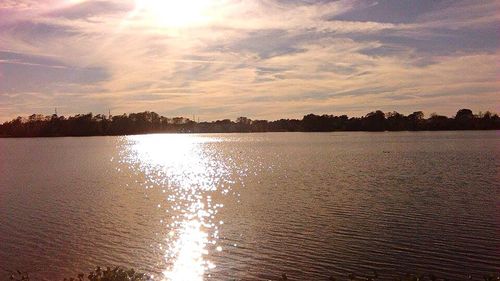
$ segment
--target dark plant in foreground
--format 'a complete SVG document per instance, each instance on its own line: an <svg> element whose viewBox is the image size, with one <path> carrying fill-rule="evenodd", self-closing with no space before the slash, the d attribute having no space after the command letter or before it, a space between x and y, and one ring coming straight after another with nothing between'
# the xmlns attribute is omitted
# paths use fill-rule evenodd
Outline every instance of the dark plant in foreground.
<svg viewBox="0 0 500 281"><path fill-rule="evenodd" d="M9 278L10 280L19 281L29 281L30 279L28 273L17 270L16 272L9 272L10 276Z"/></svg>
<svg viewBox="0 0 500 281"><path fill-rule="evenodd" d="M439 277L431 273L429 274L410 274L400 275L396 277L391 277L383 278L374 270L372 274L368 275L357 275L353 273L348 274L345 278L340 278L330 277L324 281L339 281L343 280L352 281L376 281L380 280L399 281L438 281L461 280L500 281L500 273L490 274L484 275L480 278L475 278L471 275L468 275L461 279L452 279ZM98 267L86 276L82 273L75 278L64 278L64 281L148 281L154 280L148 275L144 273L139 273L132 269L127 270L120 267L101 269L103 268ZM9 272L10 276L10 280L17 281L32 281L27 273L19 271L13 272ZM288 275L284 273L279 277L273 280L281 281L304 280L286 276Z"/></svg>
<svg viewBox="0 0 500 281"><path fill-rule="evenodd" d="M109 267L103 270L101 267L98 267L88 275L87 278L90 281L140 281L153 280L149 276L143 273L139 273L132 269L126 270L120 267L115 267L112 269ZM65 278L64 281L81 281L85 280L84 278L84 274L80 274L75 278L71 278L69 279Z"/></svg>

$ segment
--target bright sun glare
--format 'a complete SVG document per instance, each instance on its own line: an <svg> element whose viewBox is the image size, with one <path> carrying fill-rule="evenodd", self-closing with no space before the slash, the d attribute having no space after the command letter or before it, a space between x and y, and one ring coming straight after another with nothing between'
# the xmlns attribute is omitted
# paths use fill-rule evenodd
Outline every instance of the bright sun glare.
<svg viewBox="0 0 500 281"><path fill-rule="evenodd" d="M138 164L139 169L147 178L147 188L157 187L163 189L166 201L165 205L159 204L158 208L164 206L166 213L171 219L171 223L166 226L167 236L165 240L167 244L165 255L166 262L171 263L164 271L164 281L203 281L205 274L216 267L209 259L209 250L219 252L223 249L218 243L218 225L215 220L218 210L224 206L212 201L212 195L224 191L220 189L227 173L226 166L208 153L208 144L220 141L215 138L186 135L143 135L126 137L129 142L124 155L124 161L134 168Z"/></svg>
<svg viewBox="0 0 500 281"><path fill-rule="evenodd" d="M144 15L155 24L164 27L178 27L176 28L206 24L215 17L214 0L136 0L136 10Z"/></svg>

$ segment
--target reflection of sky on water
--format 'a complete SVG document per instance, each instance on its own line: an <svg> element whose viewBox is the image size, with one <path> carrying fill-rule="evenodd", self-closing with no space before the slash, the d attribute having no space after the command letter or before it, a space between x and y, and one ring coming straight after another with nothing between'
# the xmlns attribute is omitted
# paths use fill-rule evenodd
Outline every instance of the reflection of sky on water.
<svg viewBox="0 0 500 281"><path fill-rule="evenodd" d="M168 203L166 207L158 203L158 208L165 208L167 213L171 216L171 222L168 226L166 241L167 245L165 258L170 266L164 272L165 279L175 281L191 281L202 280L206 272L216 266L207 259L208 251L221 251L222 247L218 245L218 225L223 223L215 220L216 211L223 206L213 201L211 194L217 193L226 194L230 183L229 169L226 165L228 160L221 161L215 150L210 149L210 144L220 141L216 138L187 135L143 135L126 137L128 144L123 152L123 160L133 169L137 169L146 176L145 188L150 188L154 186L162 189Z"/></svg>

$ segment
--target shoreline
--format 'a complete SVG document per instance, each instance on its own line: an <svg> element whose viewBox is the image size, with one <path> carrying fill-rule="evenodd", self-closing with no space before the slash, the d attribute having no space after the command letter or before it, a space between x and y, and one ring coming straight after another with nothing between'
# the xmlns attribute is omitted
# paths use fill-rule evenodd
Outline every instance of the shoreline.
<svg viewBox="0 0 500 281"><path fill-rule="evenodd" d="M142 135L161 135L165 134L172 135L198 135L221 134L261 134L284 133L302 133L306 134L315 133L325 134L332 133L373 133L377 134L386 133L400 133L404 132L408 133L431 132L479 132L500 131L500 129L451 129L447 130L392 130L378 131L356 130L317 131L250 131L252 132L245 131L223 132L174 132L170 131L162 132L149 132L124 134L80 135L61 135L19 136L6 136L0 135L0 139L17 139L44 138L76 138L99 137L118 137Z"/></svg>

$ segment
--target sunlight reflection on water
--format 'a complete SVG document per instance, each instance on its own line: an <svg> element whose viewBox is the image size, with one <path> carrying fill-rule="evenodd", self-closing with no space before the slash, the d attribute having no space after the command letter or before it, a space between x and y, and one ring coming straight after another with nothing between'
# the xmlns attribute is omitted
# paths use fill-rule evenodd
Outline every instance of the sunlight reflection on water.
<svg viewBox="0 0 500 281"><path fill-rule="evenodd" d="M171 219L165 239L167 246L165 257L168 266L163 273L164 280L181 281L190 281L203 280L205 274L211 269L215 268L215 264L206 259L210 250L221 251L221 246L217 245L219 235L218 226L214 223L217 210L224 205L213 202L211 194L218 192L224 194L228 192L225 182L229 170L224 161L219 161L215 152L206 148L210 143L219 142L218 138L203 137L191 135L143 135L126 137L128 144L123 155L123 161L133 168L145 174L147 182L162 189L169 204L165 208ZM147 189L152 185L145 184Z"/></svg>

